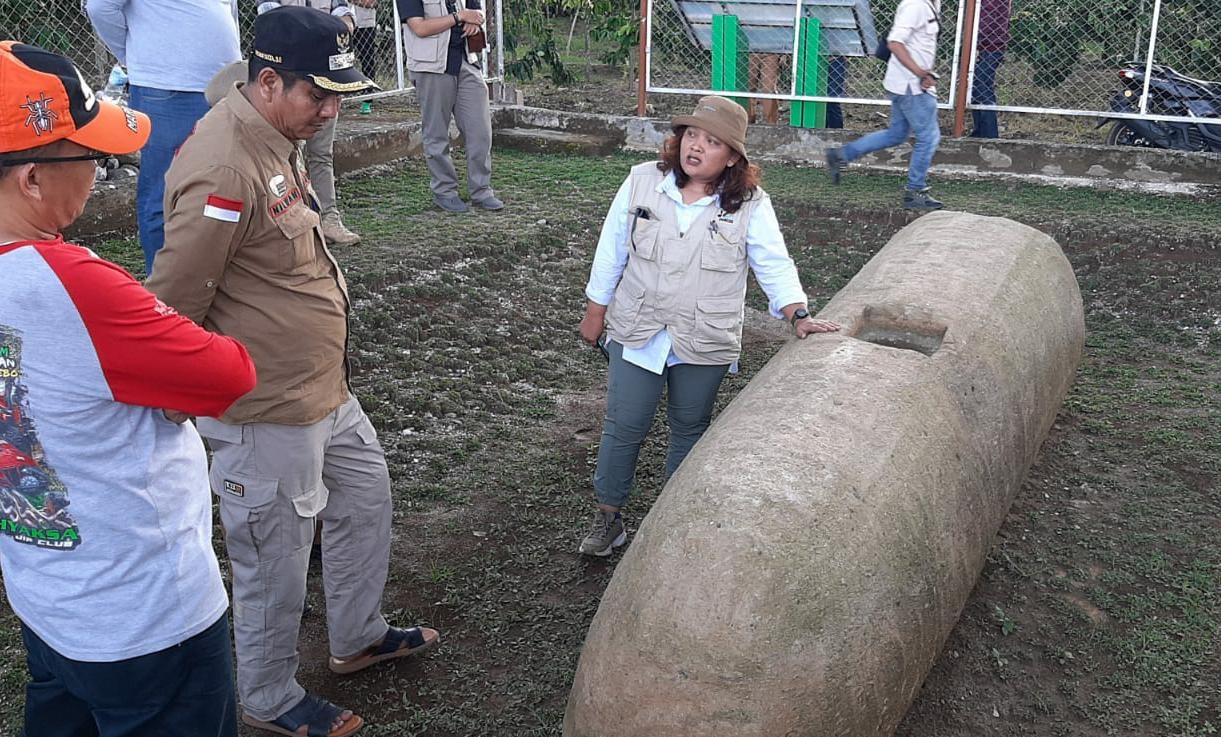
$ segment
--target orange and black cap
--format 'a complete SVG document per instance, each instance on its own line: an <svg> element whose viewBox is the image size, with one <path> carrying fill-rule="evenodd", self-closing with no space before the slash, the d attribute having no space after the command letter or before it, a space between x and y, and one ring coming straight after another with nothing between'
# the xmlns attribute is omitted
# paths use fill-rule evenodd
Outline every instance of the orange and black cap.
<svg viewBox="0 0 1221 737"><path fill-rule="evenodd" d="M89 149L109 154L126 154L140 149L150 136L150 122L145 115L98 98L73 63L65 56L15 41L0 42L0 153L18 152L67 139Z"/></svg>

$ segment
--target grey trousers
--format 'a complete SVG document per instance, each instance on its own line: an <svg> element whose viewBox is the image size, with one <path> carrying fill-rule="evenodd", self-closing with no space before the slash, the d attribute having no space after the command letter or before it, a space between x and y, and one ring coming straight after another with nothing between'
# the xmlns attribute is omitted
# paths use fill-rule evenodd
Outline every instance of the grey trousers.
<svg viewBox="0 0 1221 737"><path fill-rule="evenodd" d="M332 212L337 212L337 201L334 166L333 152L337 121L337 117L327 122L315 135L305 141L305 150L306 164L311 182L318 199L320 214L325 215Z"/></svg>
<svg viewBox="0 0 1221 737"><path fill-rule="evenodd" d="M323 575L330 653L338 658L351 657L384 637L389 627L380 610L388 569L392 511L389 476L383 452L371 423L353 397L321 421L305 427L258 423L235 426L200 417L199 430L214 452L209 478L218 501L232 572L232 603L236 649L238 695L246 713L259 720L273 720L298 703L306 693L295 677L299 665L298 639L315 516L323 522Z"/></svg>
<svg viewBox="0 0 1221 737"><path fill-rule="evenodd" d="M464 62L457 76L441 73L415 72L411 74L421 109L423 146L430 177L430 188L436 197L456 196L458 192L457 174L450 156L449 124L454 119L465 144L468 187L471 200L476 201L494 196L491 184L491 155L492 133L487 87L478 67Z"/></svg>
<svg viewBox="0 0 1221 737"><path fill-rule="evenodd" d="M664 368L662 374L656 374L623 360L623 347L615 341L607 341L607 349L609 356L606 412L594 478L595 495L599 503L622 508L626 503L634 480L639 451L655 416L663 388L668 390L667 411L670 432L665 471L666 478L673 474L709 426L719 387L730 365L708 365L678 364Z"/></svg>

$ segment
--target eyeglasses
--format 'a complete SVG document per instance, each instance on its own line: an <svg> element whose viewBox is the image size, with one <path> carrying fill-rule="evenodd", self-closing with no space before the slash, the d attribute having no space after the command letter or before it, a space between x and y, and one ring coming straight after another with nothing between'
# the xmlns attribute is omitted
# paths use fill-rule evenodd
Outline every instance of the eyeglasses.
<svg viewBox="0 0 1221 737"><path fill-rule="evenodd" d="M13 158L5 158L0 155L0 166L10 166L34 163L51 163L85 161L102 161L112 157L113 154L98 152L90 152L92 153L82 155L61 157L39 157Z"/></svg>

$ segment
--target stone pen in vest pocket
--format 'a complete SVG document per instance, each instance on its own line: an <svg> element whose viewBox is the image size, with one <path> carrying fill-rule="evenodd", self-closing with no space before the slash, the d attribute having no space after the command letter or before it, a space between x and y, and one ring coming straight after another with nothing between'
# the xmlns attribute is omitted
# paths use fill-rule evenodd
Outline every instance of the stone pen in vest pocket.
<svg viewBox="0 0 1221 737"><path fill-rule="evenodd" d="M641 206L637 206L633 211L631 224L628 238L633 250L636 250L636 245L634 239L634 235L638 219L652 220L652 213L648 208Z"/></svg>

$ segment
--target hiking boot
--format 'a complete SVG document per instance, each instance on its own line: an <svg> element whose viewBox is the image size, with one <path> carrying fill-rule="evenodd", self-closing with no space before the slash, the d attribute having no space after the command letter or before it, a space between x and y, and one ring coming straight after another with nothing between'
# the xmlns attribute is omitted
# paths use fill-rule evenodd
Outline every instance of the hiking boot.
<svg viewBox="0 0 1221 737"><path fill-rule="evenodd" d="M589 534L581 542L579 550L580 554L602 557L609 556L612 552L613 548L621 546L626 542L626 532L619 512L607 512L597 508Z"/></svg>
<svg viewBox="0 0 1221 737"><path fill-rule="evenodd" d="M333 211L324 214L322 218L322 231L327 244L344 246L357 244L361 241L361 237L347 228L343 223L338 212Z"/></svg>
<svg viewBox="0 0 1221 737"><path fill-rule="evenodd" d="M903 201L903 208L911 210L922 210L929 211L941 209L944 204L930 195L930 188L926 188L919 190L905 190Z"/></svg>
<svg viewBox="0 0 1221 737"><path fill-rule="evenodd" d="M502 201L493 195L490 195L486 197L471 201L476 205L486 210L493 211L498 211L504 209L505 205Z"/></svg>
<svg viewBox="0 0 1221 737"><path fill-rule="evenodd" d="M456 195L449 195L447 196L434 196L434 204L439 208L448 212L457 213L464 213L468 211L469 207L461 198Z"/></svg>
<svg viewBox="0 0 1221 737"><path fill-rule="evenodd" d="M829 148L826 152L826 166L833 185L840 184L841 173L845 162L840 152L839 148Z"/></svg>

